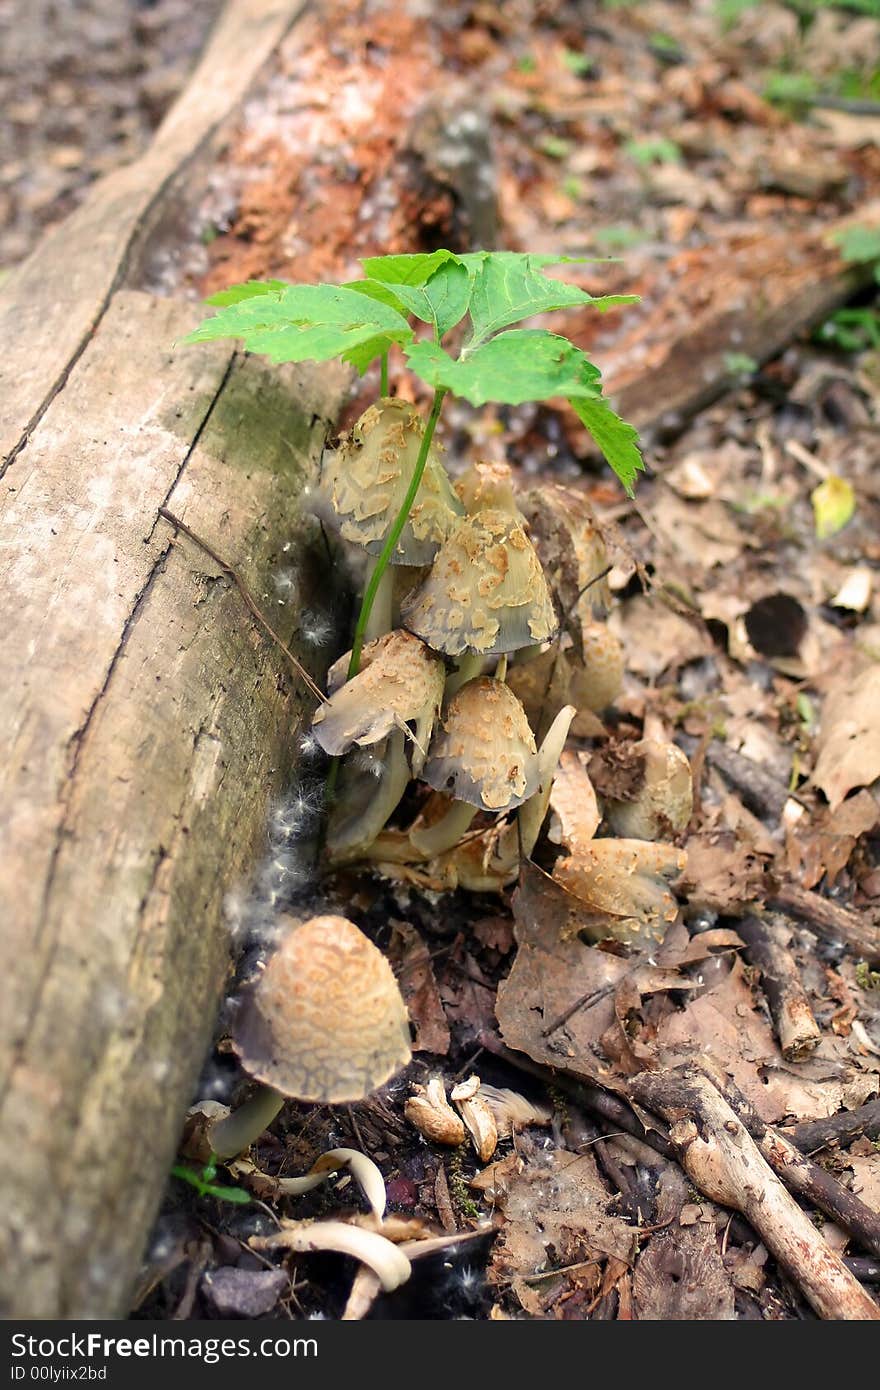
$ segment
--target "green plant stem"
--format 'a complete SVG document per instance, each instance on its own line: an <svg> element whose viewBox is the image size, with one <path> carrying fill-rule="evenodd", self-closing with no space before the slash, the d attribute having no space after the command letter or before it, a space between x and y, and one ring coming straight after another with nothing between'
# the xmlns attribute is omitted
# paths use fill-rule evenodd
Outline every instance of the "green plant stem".
<svg viewBox="0 0 880 1390"><path fill-rule="evenodd" d="M411 480L399 512L389 532L365 590L355 630L351 656L346 679L351 680L358 672L367 624L380 583L396 547L421 483L433 436L446 392L445 388L438 388L435 392L433 403Z"/></svg>
<svg viewBox="0 0 880 1390"><path fill-rule="evenodd" d="M384 398L388 396L389 390L389 372L388 353L387 351L381 355L380 370L380 397Z"/></svg>

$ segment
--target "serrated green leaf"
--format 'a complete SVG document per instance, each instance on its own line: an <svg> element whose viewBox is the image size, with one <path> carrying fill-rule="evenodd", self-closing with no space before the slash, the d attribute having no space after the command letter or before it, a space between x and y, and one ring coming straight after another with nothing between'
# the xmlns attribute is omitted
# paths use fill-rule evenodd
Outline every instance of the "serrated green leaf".
<svg viewBox="0 0 880 1390"><path fill-rule="evenodd" d="M399 284L395 286L395 291L407 306L410 312L423 321L433 325L438 340L450 328L459 322L467 310L471 293L471 281L466 269L456 261L449 261L442 265L423 286L406 286Z"/></svg>
<svg viewBox="0 0 880 1390"><path fill-rule="evenodd" d="M629 495L633 496L633 486L639 472L644 469L644 463L638 448L638 432L613 412L604 398L587 399L571 397L570 403Z"/></svg>
<svg viewBox="0 0 880 1390"><path fill-rule="evenodd" d="M362 279L354 281L347 282L341 287L348 289L385 304L394 309L404 317L408 311L405 305L394 293L390 287L377 280L369 279Z"/></svg>
<svg viewBox="0 0 880 1390"><path fill-rule="evenodd" d="M606 296L598 299L576 286L550 278L541 273L540 265L555 263L552 257L532 257L515 253L500 252L488 254L474 277L469 311L473 326L473 344L481 343L504 327L541 313L588 304L599 309L606 309L615 304L634 302L635 296Z"/></svg>
<svg viewBox="0 0 880 1390"><path fill-rule="evenodd" d="M404 343L412 339L412 331L403 316L390 306L344 287L325 285L313 286L295 285L286 287L282 294L250 297L222 309L186 337L185 342L210 341L229 337L242 339L248 351L264 354L277 363L292 361L325 361L340 357L361 369L394 342ZM367 348L372 355L365 359Z"/></svg>
<svg viewBox="0 0 880 1390"><path fill-rule="evenodd" d="M454 360L435 343L419 342L406 349L409 366L432 386L446 388L478 407L490 401L515 405L554 397L595 396L599 394L599 372L583 353L566 339L542 330L511 330L495 337Z"/></svg>
<svg viewBox="0 0 880 1390"><path fill-rule="evenodd" d="M268 281L252 281L232 286L209 297L205 302L210 305L218 307L226 307L253 298L270 294L276 294L288 288L288 282L277 280Z"/></svg>
<svg viewBox="0 0 880 1390"><path fill-rule="evenodd" d="M448 250L441 249L431 253L418 253L366 258L361 263L368 277L386 284L419 286L425 284L440 266L451 261L461 264L461 259Z"/></svg>

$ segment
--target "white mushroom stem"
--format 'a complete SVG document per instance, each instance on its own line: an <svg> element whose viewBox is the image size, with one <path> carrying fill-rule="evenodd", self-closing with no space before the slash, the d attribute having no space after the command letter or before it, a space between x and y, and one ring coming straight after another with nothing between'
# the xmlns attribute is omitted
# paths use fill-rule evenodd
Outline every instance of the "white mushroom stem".
<svg viewBox="0 0 880 1390"><path fill-rule="evenodd" d="M486 659L484 655L472 653L465 653L456 658L457 668L447 676L444 691L444 701L448 702L464 684L483 673Z"/></svg>
<svg viewBox="0 0 880 1390"><path fill-rule="evenodd" d="M381 1221L385 1211L387 1200L385 1185L381 1172L375 1163L360 1151L344 1148L338 1148L326 1152L319 1157L307 1174L297 1178L278 1178L278 1192L283 1195L300 1195L312 1189L343 1168L348 1168L366 1198L375 1217Z"/></svg>
<svg viewBox="0 0 880 1390"><path fill-rule="evenodd" d="M268 1086L260 1085L244 1104L224 1118L217 1121L208 1129L208 1139L213 1153L220 1159L232 1158L245 1151L267 1128L279 1113L285 1099L281 1093Z"/></svg>
<svg viewBox="0 0 880 1390"><path fill-rule="evenodd" d="M398 728L388 738L380 776L374 779L365 773L365 787L359 788L361 805L353 809L343 789L332 814L327 836L327 848L331 859L336 862L357 859L366 853L399 803L409 781L410 770L405 751L405 734Z"/></svg>
<svg viewBox="0 0 880 1390"><path fill-rule="evenodd" d="M411 1263L405 1254L384 1236L340 1221L284 1222L280 1231L265 1237L251 1237L248 1243L253 1249L262 1251L283 1248L302 1253L320 1250L330 1250L349 1255L371 1268L379 1278L384 1290L390 1292L406 1282L411 1272Z"/></svg>
<svg viewBox="0 0 880 1390"><path fill-rule="evenodd" d="M380 574L377 587L364 632L364 641L369 642L389 632L392 627L392 607L394 580L394 569L389 564ZM378 557L369 564L367 580L371 580L379 562Z"/></svg>
<svg viewBox="0 0 880 1390"><path fill-rule="evenodd" d="M419 855L427 859L431 859L455 846L470 827L478 809L475 805L462 801L453 801L446 813L434 824L426 828L411 831L409 837L410 842Z"/></svg>
<svg viewBox="0 0 880 1390"><path fill-rule="evenodd" d="M519 847L522 857L528 857L532 852L548 810L553 780L576 710L574 706L567 705L557 714L538 751L540 782L538 789L531 798L520 807L518 812L519 832Z"/></svg>

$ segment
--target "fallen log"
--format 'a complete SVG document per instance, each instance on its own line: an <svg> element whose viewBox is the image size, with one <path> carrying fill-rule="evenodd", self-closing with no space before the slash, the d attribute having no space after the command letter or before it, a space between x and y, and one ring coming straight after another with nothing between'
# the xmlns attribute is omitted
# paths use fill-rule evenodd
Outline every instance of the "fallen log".
<svg viewBox="0 0 880 1390"><path fill-rule="evenodd" d="M264 853L267 807L295 774L295 730L314 702L275 643L254 622L227 571L183 539L157 512L164 506L207 540L259 600L273 593L272 574L292 568L296 602L271 607L279 637L304 661L295 619L305 607L333 608L334 590L319 524L301 513L302 488L312 478L347 378L342 372L268 368L222 344L174 348L200 317L199 308L119 287L134 242L169 188L285 30L299 6L277 0L232 0L206 57L150 155L94 189L87 203L37 250L5 292L6 370L13 377L0 424L8 452L0 509L0 622L4 636L0 720L0 1160L15 1193L0 1212L0 1316L7 1318L122 1316L215 1022L231 959L222 899Z"/></svg>

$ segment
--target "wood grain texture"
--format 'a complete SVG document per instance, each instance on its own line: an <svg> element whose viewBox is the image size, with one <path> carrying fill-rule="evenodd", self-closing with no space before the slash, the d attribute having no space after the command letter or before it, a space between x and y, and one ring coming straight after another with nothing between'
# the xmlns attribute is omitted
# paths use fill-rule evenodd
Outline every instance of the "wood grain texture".
<svg viewBox="0 0 880 1390"><path fill-rule="evenodd" d="M194 159L224 117L232 110L282 37L305 6L302 0L229 0L198 66L180 98L170 110L145 155L97 182L77 210L44 238L5 286L0 297L0 333L4 346L0 367L0 472L21 447L97 325L115 288L123 282L129 253L163 203L170 182Z"/></svg>
<svg viewBox="0 0 880 1390"><path fill-rule="evenodd" d="M115 296L95 335L4 477L0 499L0 613L4 675L0 696L0 1153L16 1197L0 1212L0 1317L121 1316L172 1157L182 1117L208 1045L229 960L221 900L263 851L267 806L293 773L295 730L311 700L305 700L283 657L254 625L230 580L155 514L164 502L235 566L259 600L272 593L272 573L294 563L296 602L272 612L281 634L296 650L295 615L301 607L332 603L332 586L316 567L324 543L315 520L300 516L301 489L312 476L346 376L294 367L270 370L220 344L170 349L200 317L198 308L123 290Z"/></svg>

